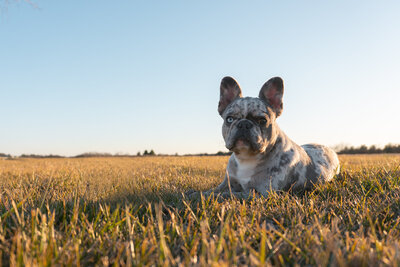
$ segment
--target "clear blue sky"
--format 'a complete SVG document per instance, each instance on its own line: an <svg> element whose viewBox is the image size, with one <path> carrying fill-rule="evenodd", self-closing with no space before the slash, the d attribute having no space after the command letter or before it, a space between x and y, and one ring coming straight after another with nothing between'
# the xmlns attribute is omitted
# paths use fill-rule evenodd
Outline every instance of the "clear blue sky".
<svg viewBox="0 0 400 267"><path fill-rule="evenodd" d="M134 153L152 148L158 153L187 153L214 152L225 149L221 133L222 120L217 111L220 78L227 75L235 77L241 85L244 95L256 96L263 83L272 76L281 76L285 82L284 111L277 123L297 144L316 142L332 146L341 143L357 145L400 143L400 1L74 1L33 0L37 8L25 3L11 3L6 9L4 0L0 0L0 123L0 152L18 155L24 153L75 155L85 151Z"/></svg>

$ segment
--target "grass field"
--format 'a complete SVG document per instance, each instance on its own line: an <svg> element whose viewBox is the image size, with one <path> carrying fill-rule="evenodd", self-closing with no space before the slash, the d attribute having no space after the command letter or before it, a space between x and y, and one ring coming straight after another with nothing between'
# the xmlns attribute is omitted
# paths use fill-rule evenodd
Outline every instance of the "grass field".
<svg viewBox="0 0 400 267"><path fill-rule="evenodd" d="M182 192L189 189L204 190L217 185L223 178L228 157L158 157L124 158L46 159L30 159L0 160L0 257L2 265L27 266L70 265L74 266L103 265L261 265L373 266L400 265L400 155L356 156L341 156L342 171L334 181L299 196L285 192L271 194L268 198L258 198L246 201L234 199L219 201L214 198L190 201L182 197Z"/></svg>

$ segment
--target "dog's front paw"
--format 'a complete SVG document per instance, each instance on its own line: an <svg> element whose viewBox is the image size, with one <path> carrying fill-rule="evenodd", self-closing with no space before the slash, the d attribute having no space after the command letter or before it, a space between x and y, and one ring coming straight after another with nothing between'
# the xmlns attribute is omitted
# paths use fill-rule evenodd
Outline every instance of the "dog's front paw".
<svg viewBox="0 0 400 267"><path fill-rule="evenodd" d="M230 199L249 200L254 199L258 197L259 197L259 195L258 193L254 191L246 192L237 192L223 191L219 196L224 199Z"/></svg>
<svg viewBox="0 0 400 267"><path fill-rule="evenodd" d="M231 198L236 199L236 198L239 199L246 199L248 196L249 195L241 192L234 192L224 191L219 194L220 197L224 199L233 199Z"/></svg>
<svg viewBox="0 0 400 267"><path fill-rule="evenodd" d="M185 196L190 200L198 199L200 198L201 192L193 190L193 189L190 190L185 192Z"/></svg>
<svg viewBox="0 0 400 267"><path fill-rule="evenodd" d="M191 189L187 191L183 194L186 196L192 195L190 194L197 192L193 189Z"/></svg>

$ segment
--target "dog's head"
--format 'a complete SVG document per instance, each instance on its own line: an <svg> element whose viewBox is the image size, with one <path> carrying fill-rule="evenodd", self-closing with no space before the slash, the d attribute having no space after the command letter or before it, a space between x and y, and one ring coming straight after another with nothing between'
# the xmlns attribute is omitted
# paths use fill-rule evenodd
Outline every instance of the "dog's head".
<svg viewBox="0 0 400 267"><path fill-rule="evenodd" d="M282 113L283 105L282 100L284 88L283 81L280 77L274 77L267 81L261 88L258 98L248 97L242 97L241 89L238 83L231 77L226 77L222 79L220 87L220 99L218 107L219 112L224 121L222 131L226 147L237 154L245 154L254 155L265 152L269 148L273 146L277 137L276 133L277 129L275 121L278 116Z"/></svg>

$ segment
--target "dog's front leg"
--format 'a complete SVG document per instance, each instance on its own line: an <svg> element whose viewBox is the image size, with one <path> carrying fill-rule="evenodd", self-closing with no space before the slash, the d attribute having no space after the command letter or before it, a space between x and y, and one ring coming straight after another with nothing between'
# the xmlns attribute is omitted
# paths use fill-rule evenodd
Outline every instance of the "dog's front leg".
<svg viewBox="0 0 400 267"><path fill-rule="evenodd" d="M243 190L243 187L235 180L229 179L228 175L226 175L225 178L222 183L215 188L209 190L204 192L198 191L190 191L190 192L185 195L187 195L189 199L194 199L199 198L201 194L205 197L208 198L212 193L216 197L218 196L224 199L234 198L241 199L248 199L249 197L254 195L253 190L247 191Z"/></svg>
<svg viewBox="0 0 400 267"><path fill-rule="evenodd" d="M204 191L204 195L209 195L213 193L216 194L223 192L227 190L229 190L228 180L226 176L225 177L222 183L215 188L209 190L205 192Z"/></svg>
<svg viewBox="0 0 400 267"><path fill-rule="evenodd" d="M213 194L211 193L225 195L229 193L230 194L235 194L244 196L246 193L241 184L240 184L234 179L230 179L227 173L224 180L220 185L213 189L206 191L204 194L208 195Z"/></svg>
<svg viewBox="0 0 400 267"><path fill-rule="evenodd" d="M193 191L191 190L186 193L186 194L190 200L191 199L199 198L201 193L204 197L208 197L212 194L216 195L215 196L221 193L228 192L229 192L229 188L228 179L226 175L225 178L221 184L216 187L204 192L198 191Z"/></svg>

